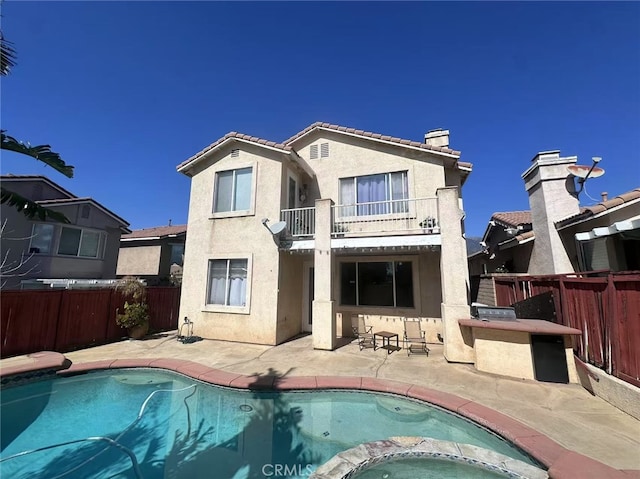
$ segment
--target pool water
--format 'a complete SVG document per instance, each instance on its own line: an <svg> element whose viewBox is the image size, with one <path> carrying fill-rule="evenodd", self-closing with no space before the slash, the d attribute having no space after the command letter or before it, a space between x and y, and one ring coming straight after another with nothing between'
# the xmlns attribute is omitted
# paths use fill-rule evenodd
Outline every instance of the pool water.
<svg viewBox="0 0 640 479"><path fill-rule="evenodd" d="M217 387L171 372L143 369L101 371L3 389L2 394L0 476L15 478L176 478L222 478L307 477L313 470L339 452L362 443L398 436L424 436L483 447L531 464L536 463L503 439L462 418L426 404L395 396L357 391L255 392ZM88 438L100 438L66 445L7 459L17 453ZM130 454L139 465L135 469Z"/></svg>
<svg viewBox="0 0 640 479"><path fill-rule="evenodd" d="M467 479L504 479L510 477L506 474L501 474L478 466L474 466L457 462L444 460L420 458L407 459L390 460L364 470L352 476L352 479L438 479L446 478Z"/></svg>

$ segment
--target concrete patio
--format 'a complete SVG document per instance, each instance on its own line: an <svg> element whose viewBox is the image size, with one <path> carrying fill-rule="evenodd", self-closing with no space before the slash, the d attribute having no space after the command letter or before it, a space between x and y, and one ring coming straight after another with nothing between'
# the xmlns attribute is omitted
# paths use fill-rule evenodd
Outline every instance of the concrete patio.
<svg viewBox="0 0 640 479"><path fill-rule="evenodd" d="M408 357L404 351L388 354L383 350L359 350L357 344L347 343L334 351L313 350L311 336L305 336L275 347L208 340L187 344L178 342L175 330L141 341L128 340L64 354L76 365L101 360L152 358L164 358L188 360L228 372L247 375L275 374L289 376L345 376L394 380L457 395L493 409L518 420L552 439L563 446L615 468L622 470L640 470L640 422L577 385L553 384L499 377L477 372L471 365L451 364L444 361L441 345L432 345L430 356L414 355ZM14 357L0 362L1 366L8 366ZM633 471L630 477L640 477L640 472Z"/></svg>

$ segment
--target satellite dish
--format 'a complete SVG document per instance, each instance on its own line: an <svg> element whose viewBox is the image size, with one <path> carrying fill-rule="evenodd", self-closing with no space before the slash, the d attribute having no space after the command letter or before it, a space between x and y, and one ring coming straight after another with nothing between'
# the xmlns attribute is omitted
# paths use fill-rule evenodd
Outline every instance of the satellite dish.
<svg viewBox="0 0 640 479"><path fill-rule="evenodd" d="M572 175L577 177L581 179L586 179L587 175L591 178L596 178L605 174L605 170L601 168L593 166L593 167L582 165L569 165L567 168Z"/></svg>
<svg viewBox="0 0 640 479"><path fill-rule="evenodd" d="M287 225L288 224L284 221L279 221L268 227L271 232L274 236L278 235L284 231Z"/></svg>
<svg viewBox="0 0 640 479"><path fill-rule="evenodd" d="M603 159L599 157L592 157L593 164L591 166L575 165L569 165L567 168L570 174L578 178L577 183L581 186L576 192L577 197L581 193L584 188L587 179L592 178L600 177L605 173L604 169L598 167L595 165Z"/></svg>
<svg viewBox="0 0 640 479"><path fill-rule="evenodd" d="M268 218L262 218L262 224L269 230L273 237L274 242L280 247L286 246L288 236L289 236L287 229L287 224L285 221L281 221L277 222L270 226Z"/></svg>

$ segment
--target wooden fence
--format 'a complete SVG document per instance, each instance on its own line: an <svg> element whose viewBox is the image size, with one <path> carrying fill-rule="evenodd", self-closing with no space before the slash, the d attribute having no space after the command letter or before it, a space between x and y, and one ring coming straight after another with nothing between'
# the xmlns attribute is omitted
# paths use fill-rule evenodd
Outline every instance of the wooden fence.
<svg viewBox="0 0 640 479"><path fill-rule="evenodd" d="M599 277L583 277L579 275L529 276L495 276L496 304L500 306L509 306L542 293L552 292L556 315L552 320L561 324L582 330L582 335L574 346L575 353L582 361L590 363L627 382L640 387L640 273L612 273Z"/></svg>
<svg viewBox="0 0 640 479"><path fill-rule="evenodd" d="M117 310L123 311L124 297L113 289L89 289L83 290L63 289L39 291L9 291L0 293L1 358L46 350L64 352L119 340L127 335L126 331L117 326L115 320ZM146 289L150 318L150 333L172 330L177 328L179 311L180 287L151 287Z"/></svg>

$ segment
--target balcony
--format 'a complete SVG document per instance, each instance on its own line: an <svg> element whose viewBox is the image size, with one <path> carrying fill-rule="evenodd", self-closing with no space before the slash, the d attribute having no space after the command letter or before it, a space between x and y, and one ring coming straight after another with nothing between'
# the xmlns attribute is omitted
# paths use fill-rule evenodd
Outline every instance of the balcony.
<svg viewBox="0 0 640 479"><path fill-rule="evenodd" d="M439 234L440 230L437 212L437 198L421 198L419 199L407 199L332 206L332 218L331 233L333 238L396 235ZM286 222L289 232L294 240L312 239L315 235L315 207L288 209L281 211L281 220Z"/></svg>
<svg viewBox="0 0 640 479"><path fill-rule="evenodd" d="M351 236L373 236L391 234L438 234L440 230L437 215L437 198L422 198L420 199L409 199L363 203L352 205L336 205L332 207L332 237Z"/></svg>

